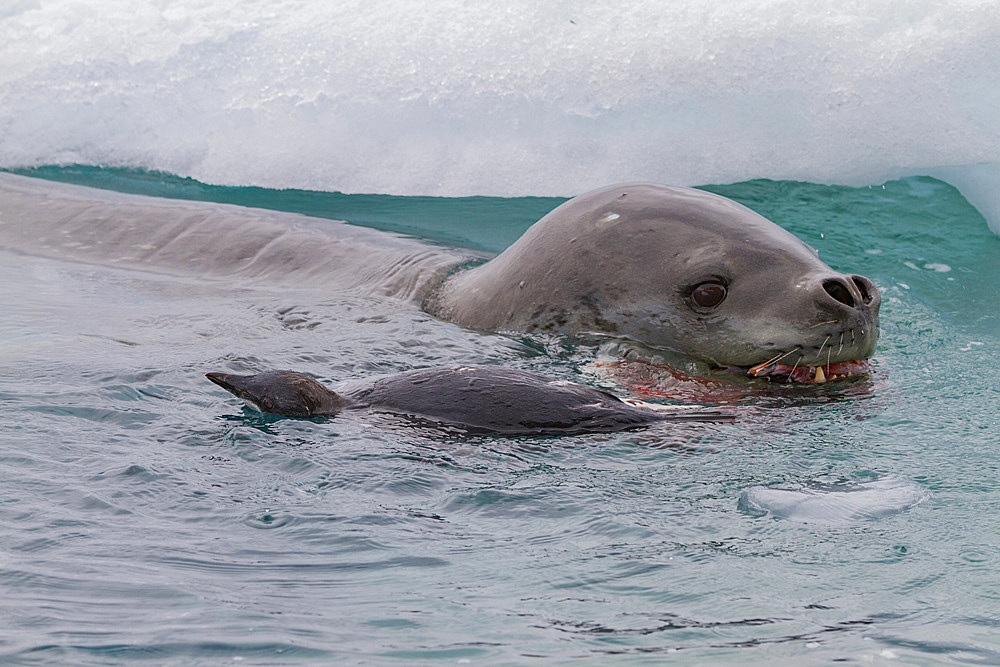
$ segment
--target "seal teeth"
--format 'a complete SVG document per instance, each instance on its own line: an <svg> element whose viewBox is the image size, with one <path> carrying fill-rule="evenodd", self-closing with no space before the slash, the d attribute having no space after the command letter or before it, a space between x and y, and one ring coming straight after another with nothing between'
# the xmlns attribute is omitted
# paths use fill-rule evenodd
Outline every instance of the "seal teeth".
<svg viewBox="0 0 1000 667"><path fill-rule="evenodd" d="M824 371L822 366L817 366L816 369L815 377L814 381L817 383L825 383L826 379Z"/></svg>

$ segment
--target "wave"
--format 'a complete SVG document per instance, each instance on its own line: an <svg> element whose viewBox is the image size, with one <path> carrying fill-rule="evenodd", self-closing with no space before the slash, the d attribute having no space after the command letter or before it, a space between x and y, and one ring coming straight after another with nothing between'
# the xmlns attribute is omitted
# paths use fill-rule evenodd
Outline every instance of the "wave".
<svg viewBox="0 0 1000 667"><path fill-rule="evenodd" d="M43 4L16 2L0 12L0 168L76 163L161 170L209 183L350 192L437 195L572 195L612 181L647 180L690 185L767 178L866 186L905 174L930 174L953 181L1000 231L1000 115L1000 91L995 84L1000 19L991 0L885 2L876 8L827 0L810 4L688 1L666 5L649 0L625 7L609 2L411 3L393 0L384 3L226 0L86 4L57 0Z"/></svg>

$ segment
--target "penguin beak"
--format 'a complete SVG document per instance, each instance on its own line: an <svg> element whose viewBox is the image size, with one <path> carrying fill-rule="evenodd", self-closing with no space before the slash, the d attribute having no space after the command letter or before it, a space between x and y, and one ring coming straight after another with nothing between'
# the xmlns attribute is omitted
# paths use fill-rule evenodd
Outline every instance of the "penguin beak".
<svg viewBox="0 0 1000 667"><path fill-rule="evenodd" d="M204 376L217 385L231 392L234 392L235 388L231 380L234 376L224 373L212 372L214 373L208 373Z"/></svg>
<svg viewBox="0 0 1000 667"><path fill-rule="evenodd" d="M242 400L252 402L256 407L258 398L248 385L248 381L255 376L244 376L232 374L214 372L208 373L204 376L212 382L233 394Z"/></svg>

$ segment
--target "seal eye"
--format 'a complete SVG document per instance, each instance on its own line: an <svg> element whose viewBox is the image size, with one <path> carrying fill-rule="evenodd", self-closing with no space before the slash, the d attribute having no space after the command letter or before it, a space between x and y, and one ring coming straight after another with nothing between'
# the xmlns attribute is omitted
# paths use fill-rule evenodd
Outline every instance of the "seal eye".
<svg viewBox="0 0 1000 667"><path fill-rule="evenodd" d="M727 296L727 291L726 286L718 282L706 282L696 286L692 291L691 297L695 304L702 308L713 308L719 305Z"/></svg>

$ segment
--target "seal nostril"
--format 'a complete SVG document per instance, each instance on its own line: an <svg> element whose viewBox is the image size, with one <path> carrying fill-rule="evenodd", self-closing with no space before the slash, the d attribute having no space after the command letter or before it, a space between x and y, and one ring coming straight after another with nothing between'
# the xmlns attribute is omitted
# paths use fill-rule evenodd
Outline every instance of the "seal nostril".
<svg viewBox="0 0 1000 667"><path fill-rule="evenodd" d="M863 304L869 304L872 300L872 296L868 281L860 276L852 276L852 280L858 289L861 295Z"/></svg>
<svg viewBox="0 0 1000 667"><path fill-rule="evenodd" d="M855 307L855 300L846 284L840 280L828 279L823 282L823 287L826 292L837 301L849 307Z"/></svg>

